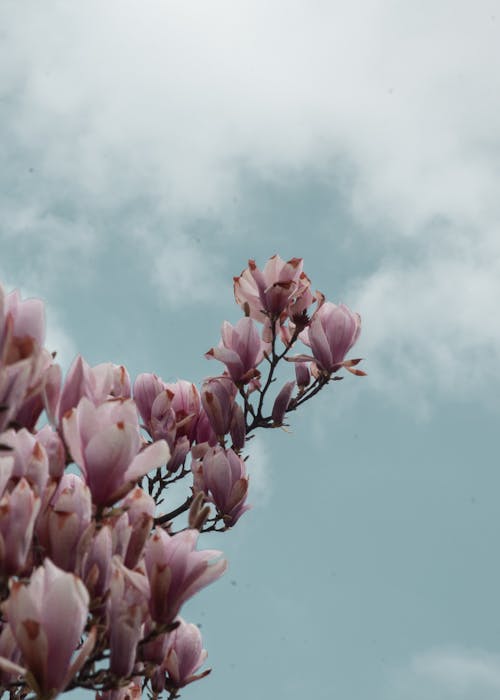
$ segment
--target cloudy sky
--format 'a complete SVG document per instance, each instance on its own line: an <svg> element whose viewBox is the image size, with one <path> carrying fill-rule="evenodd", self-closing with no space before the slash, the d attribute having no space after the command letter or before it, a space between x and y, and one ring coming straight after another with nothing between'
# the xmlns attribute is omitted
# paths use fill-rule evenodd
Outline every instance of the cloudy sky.
<svg viewBox="0 0 500 700"><path fill-rule="evenodd" d="M153 370L169 382L181 377L198 381L214 371L202 354L217 341L221 321L238 319L230 282L252 256L262 265L271 254L302 257L315 288L361 312L364 324L359 346L368 378L347 377L292 418L291 431L261 435L253 453L253 508L230 533L209 542L225 550L231 565L228 575L185 609L185 616L201 625L214 674L186 691L185 697L373 700L491 700L500 693L500 477L497 453L500 338L498 303L500 296L500 4L492 1L439 0L404 3L391 0L266 0L49 2L2 0L0 7L0 278L5 286L46 299L50 346L66 367L78 349L91 362L124 362L132 374Z"/></svg>

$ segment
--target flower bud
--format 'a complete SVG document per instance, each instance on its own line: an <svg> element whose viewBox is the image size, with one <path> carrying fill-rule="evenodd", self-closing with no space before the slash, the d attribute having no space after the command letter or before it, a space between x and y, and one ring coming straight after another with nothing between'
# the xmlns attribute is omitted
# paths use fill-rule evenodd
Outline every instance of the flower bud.
<svg viewBox="0 0 500 700"><path fill-rule="evenodd" d="M282 425L295 385L295 381L290 381L284 385L278 394L274 402L272 410L272 417L274 425L277 427Z"/></svg>

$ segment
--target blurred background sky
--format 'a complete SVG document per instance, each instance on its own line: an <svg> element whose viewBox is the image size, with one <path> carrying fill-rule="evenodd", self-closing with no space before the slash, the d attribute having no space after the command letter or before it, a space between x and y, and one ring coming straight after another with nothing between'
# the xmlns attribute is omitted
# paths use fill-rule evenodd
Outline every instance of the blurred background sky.
<svg viewBox="0 0 500 700"><path fill-rule="evenodd" d="M367 378L345 377L292 417L290 432L269 431L255 440L250 466L253 507L230 533L205 538L204 545L223 549L231 565L226 577L184 606L183 616L201 626L213 675L185 690L183 698L303 700L492 700L500 695L500 476L498 454L500 327L500 4L491 0L360 1L308 0L117 1L0 0L0 280L47 302L48 342L66 369L78 349L91 364L106 361L125 364L132 375L153 371L169 382L181 378L198 382L222 366L205 361L202 354L218 341L221 322L241 316L232 296L232 280L253 257L261 266L271 254L303 257L314 288L362 313L363 331L354 356L363 356Z"/></svg>

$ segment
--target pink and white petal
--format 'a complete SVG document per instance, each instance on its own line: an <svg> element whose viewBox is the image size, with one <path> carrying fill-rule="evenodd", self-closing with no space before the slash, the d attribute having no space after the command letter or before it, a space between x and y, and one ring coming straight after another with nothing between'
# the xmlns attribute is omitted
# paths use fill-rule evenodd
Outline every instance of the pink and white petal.
<svg viewBox="0 0 500 700"><path fill-rule="evenodd" d="M69 668L65 676L61 690L64 690L75 676L80 671L88 657L94 648L97 635L97 628L95 625L90 631L84 643L80 649L75 659Z"/></svg>
<svg viewBox="0 0 500 700"><path fill-rule="evenodd" d="M79 466L83 473L85 473L85 468L78 419L78 415L77 410L73 408L63 419L63 434L66 445L74 462Z"/></svg>
<svg viewBox="0 0 500 700"><path fill-rule="evenodd" d="M125 473L125 478L128 480L136 481L149 472L162 466L168 462L171 453L166 440L159 440L148 446L138 454L133 459Z"/></svg>

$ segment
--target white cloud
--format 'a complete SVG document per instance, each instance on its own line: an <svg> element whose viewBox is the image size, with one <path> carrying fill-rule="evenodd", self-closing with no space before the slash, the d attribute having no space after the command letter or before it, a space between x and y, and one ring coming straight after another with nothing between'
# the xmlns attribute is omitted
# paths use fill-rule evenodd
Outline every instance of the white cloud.
<svg viewBox="0 0 500 700"><path fill-rule="evenodd" d="M434 649L416 655L412 658L408 667L393 673L384 697L389 700L496 700L500 692L500 655L479 650L475 651L456 649Z"/></svg>
<svg viewBox="0 0 500 700"><path fill-rule="evenodd" d="M445 392L461 387L464 373L475 381L489 379L486 354L497 358L499 337L491 314L498 291L500 199L497 191L500 133L500 47L497 28L500 22L493 0L459 4L453 0L424 1L415 6L390 0L368 0L360 4L319 0L219 0L195 5L179 1L89 0L69 9L65 3L11 2L2 3L0 22L3 29L0 68L5 161L2 209L7 215L2 229L41 239L48 259L54 250L70 257L78 246L97 246L99 222L122 211L120 229L127 230L126 208L140 201L155 222L168 220L171 226L149 226L150 236L173 252L169 258L183 302L200 302L200 288L206 285L209 301L217 292L206 272L208 245L198 251L179 234L183 222L202 216L221 216L239 187L242 166L264 179L286 183L291 173L315 172L334 188L342 187L353 214L379 242L381 251L397 249L400 255L374 262L375 273L357 285L357 303L366 320L366 353L386 387L397 372L399 381L413 389L437 386ZM164 292L162 269L167 253L158 256L152 244L149 253L157 286ZM420 241L416 258L408 264L412 238ZM61 213L68 200L74 203L74 211ZM26 166L33 164L35 173L26 176Z"/></svg>
<svg viewBox="0 0 500 700"><path fill-rule="evenodd" d="M408 400L409 396L424 409L427 399L439 393L466 397L471 391L484 389L487 381L497 381L497 369L500 358L500 325L496 322L498 300L500 296L500 254L493 254L487 260L484 254L477 255L472 251L462 258L441 255L421 261L383 266L372 276L362 281L353 294L353 304L364 312L364 335L360 342L359 352L366 357L370 380L376 387L388 391L401 400Z"/></svg>
<svg viewBox="0 0 500 700"><path fill-rule="evenodd" d="M221 297L221 289L225 289L222 285L222 275L218 273L220 269L220 262L216 256L200 249L195 240L189 240L184 236L180 235L164 245L159 253L152 253L153 263L152 281L160 289L162 298L172 306L182 306L187 298L191 303L200 302L208 303Z"/></svg>
<svg viewBox="0 0 500 700"><path fill-rule="evenodd" d="M344 156L354 167L354 201L359 215L369 221L375 215L410 230L436 215L471 221L499 212L493 175L498 157L492 148L500 133L496 116L500 95L491 83L500 60L493 3L484 0L472 6L444 0L413 8L385 0L366 2L360 7L338 2L232 2L221 0L195 7L179 2L99 2L92 0L69 12L63 3L4 3L2 22L4 29L3 91L16 102L7 126L17 144L40 152L45 174L77 185L89 194L128 198L138 184L170 210L215 207L231 193L242 160L270 178L282 169L327 168L335 157Z"/></svg>

